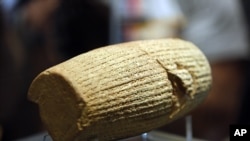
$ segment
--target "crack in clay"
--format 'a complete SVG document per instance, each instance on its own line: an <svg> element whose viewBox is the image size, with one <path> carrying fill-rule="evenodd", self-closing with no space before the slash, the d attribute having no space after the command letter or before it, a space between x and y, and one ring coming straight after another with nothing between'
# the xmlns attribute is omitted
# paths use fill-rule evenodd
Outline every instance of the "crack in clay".
<svg viewBox="0 0 250 141"><path fill-rule="evenodd" d="M169 117L169 118L173 118L176 114L180 112L181 109L185 107L186 103L185 105L186 102L189 98L185 96L187 88L183 85L181 78L180 78L176 75L173 73L171 73L169 69L164 66L160 60L154 57L148 52L144 50L141 48L139 48L139 49L151 58L155 59L158 64L165 70L167 74L167 78L170 82L172 86L172 90L173 89L171 98L173 102L173 108L171 113ZM176 65L176 69L179 70L185 70L185 68L181 65L178 63L172 63ZM190 97L190 94L189 95Z"/></svg>
<svg viewBox="0 0 250 141"><path fill-rule="evenodd" d="M182 65L180 63L176 62L175 64L177 65L177 69L181 70L179 69L187 70L188 74L190 74L190 75L192 79L192 91L190 92L186 92L192 100L193 98L194 100L194 95L196 94L197 88L197 84L196 79L194 73L188 70Z"/></svg>
<svg viewBox="0 0 250 141"><path fill-rule="evenodd" d="M196 83L194 74L186 69L184 66L177 62L173 62L173 66L174 64L176 67L176 69L174 70L171 70L165 67L160 60L154 57L148 52L144 50L141 48L139 48L139 49L151 58L155 59L158 64L165 70L167 74L167 78L170 82L172 86L173 90L171 98L173 102L173 108L169 118L173 118L176 114L180 112L180 110L184 108L186 106L186 102L190 99L194 99L194 95L196 92ZM185 84L181 77L174 73L176 72L177 74L178 70L179 72L183 71L184 73L186 72L190 77L191 84ZM188 89L189 86L191 86L191 90Z"/></svg>
<svg viewBox="0 0 250 141"><path fill-rule="evenodd" d="M188 88L185 86L184 85L181 78L177 75L173 73L168 69L157 59L156 58L157 63L166 71L168 78L172 86L173 90L172 100L174 104L172 105L174 106L172 111L169 117L169 118L173 118L177 113L186 106L186 102L191 98L192 99L194 98L188 93L187 92ZM186 69L181 69L178 67L177 66L177 70L184 70ZM178 66L179 66L176 62L175 64ZM188 95L190 97L187 97L187 93ZM173 71L175 71L174 69ZM192 83L191 85L193 85Z"/></svg>

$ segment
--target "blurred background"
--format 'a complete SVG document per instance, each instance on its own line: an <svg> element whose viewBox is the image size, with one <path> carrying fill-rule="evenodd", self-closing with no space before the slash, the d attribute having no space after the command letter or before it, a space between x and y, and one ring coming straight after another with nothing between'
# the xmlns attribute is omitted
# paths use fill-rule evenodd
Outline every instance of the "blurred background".
<svg viewBox="0 0 250 141"><path fill-rule="evenodd" d="M207 98L201 106L191 112L193 124L193 134L195 138L218 141L226 139L229 135L229 124L250 124L249 107L250 96L249 85L250 76L249 71L249 58L250 54L249 49L249 35L250 13L249 9L250 3L246 0L133 0L0 0L0 120L0 140L5 141L20 139L31 135L45 131L39 117L39 112L37 106L27 100L27 92L32 80L42 71L49 67L82 53L86 52L95 48L111 44L135 40L177 37L190 41L197 45L205 54L209 60L212 68L213 78L213 86ZM157 130L175 134L181 136L185 136L185 119L182 118L174 122L158 129Z"/></svg>

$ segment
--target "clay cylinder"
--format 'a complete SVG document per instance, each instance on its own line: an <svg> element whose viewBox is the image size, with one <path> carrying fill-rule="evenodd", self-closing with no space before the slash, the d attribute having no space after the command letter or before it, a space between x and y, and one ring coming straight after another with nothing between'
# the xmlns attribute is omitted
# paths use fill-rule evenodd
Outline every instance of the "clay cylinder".
<svg viewBox="0 0 250 141"><path fill-rule="evenodd" d="M82 54L50 68L41 73L35 78L30 87L28 96L30 100L38 104L42 120L54 141L85 141L97 138L101 141L113 140L137 135L151 130L164 125L186 114L196 107L204 100L211 85L211 72L209 64L205 56L196 46L189 42L178 39L160 39L156 40L151 40L137 41L107 46L96 49Z"/></svg>

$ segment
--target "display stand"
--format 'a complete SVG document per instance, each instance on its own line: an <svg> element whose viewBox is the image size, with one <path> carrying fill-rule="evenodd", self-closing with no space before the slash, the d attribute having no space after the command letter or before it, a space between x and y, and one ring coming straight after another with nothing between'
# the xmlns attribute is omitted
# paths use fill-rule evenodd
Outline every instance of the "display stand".
<svg viewBox="0 0 250 141"><path fill-rule="evenodd" d="M192 133L192 117L193 116L189 115L185 117L186 127L186 141L192 141L193 140Z"/></svg>
<svg viewBox="0 0 250 141"><path fill-rule="evenodd" d="M144 133L139 136L126 139L120 140L121 141L177 141L175 140L182 141L197 141L197 139L193 139L192 134L192 117L193 116L189 115L185 117L186 133L186 137L182 137L177 135L166 133L165 132L153 131L146 133Z"/></svg>
<svg viewBox="0 0 250 141"><path fill-rule="evenodd" d="M192 136L192 117L189 115L185 117L186 121L186 127L182 127L185 128L186 128L186 137L179 136L174 134L172 134L165 132L155 131L151 131L147 133L144 133L138 136L125 139L119 140L120 141L201 141L203 140L195 139ZM30 137L18 140L16 141L53 141L49 134L47 133L42 133ZM98 139L94 139L91 141L98 141Z"/></svg>

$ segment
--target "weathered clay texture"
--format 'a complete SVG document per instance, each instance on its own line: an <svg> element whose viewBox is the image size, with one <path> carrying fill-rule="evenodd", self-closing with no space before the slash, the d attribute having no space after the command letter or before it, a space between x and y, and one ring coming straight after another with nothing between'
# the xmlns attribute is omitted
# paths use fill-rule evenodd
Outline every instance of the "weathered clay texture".
<svg viewBox="0 0 250 141"><path fill-rule="evenodd" d="M113 140L136 135L153 129L168 123L184 115L203 101L211 84L211 71L207 60L201 51L191 43L177 39L161 39L157 40L148 40L131 42L104 47L82 54L62 63L48 69L41 73L33 82L29 91L29 98L34 102L38 103L42 119L54 141L85 141L97 138L101 141Z"/></svg>

